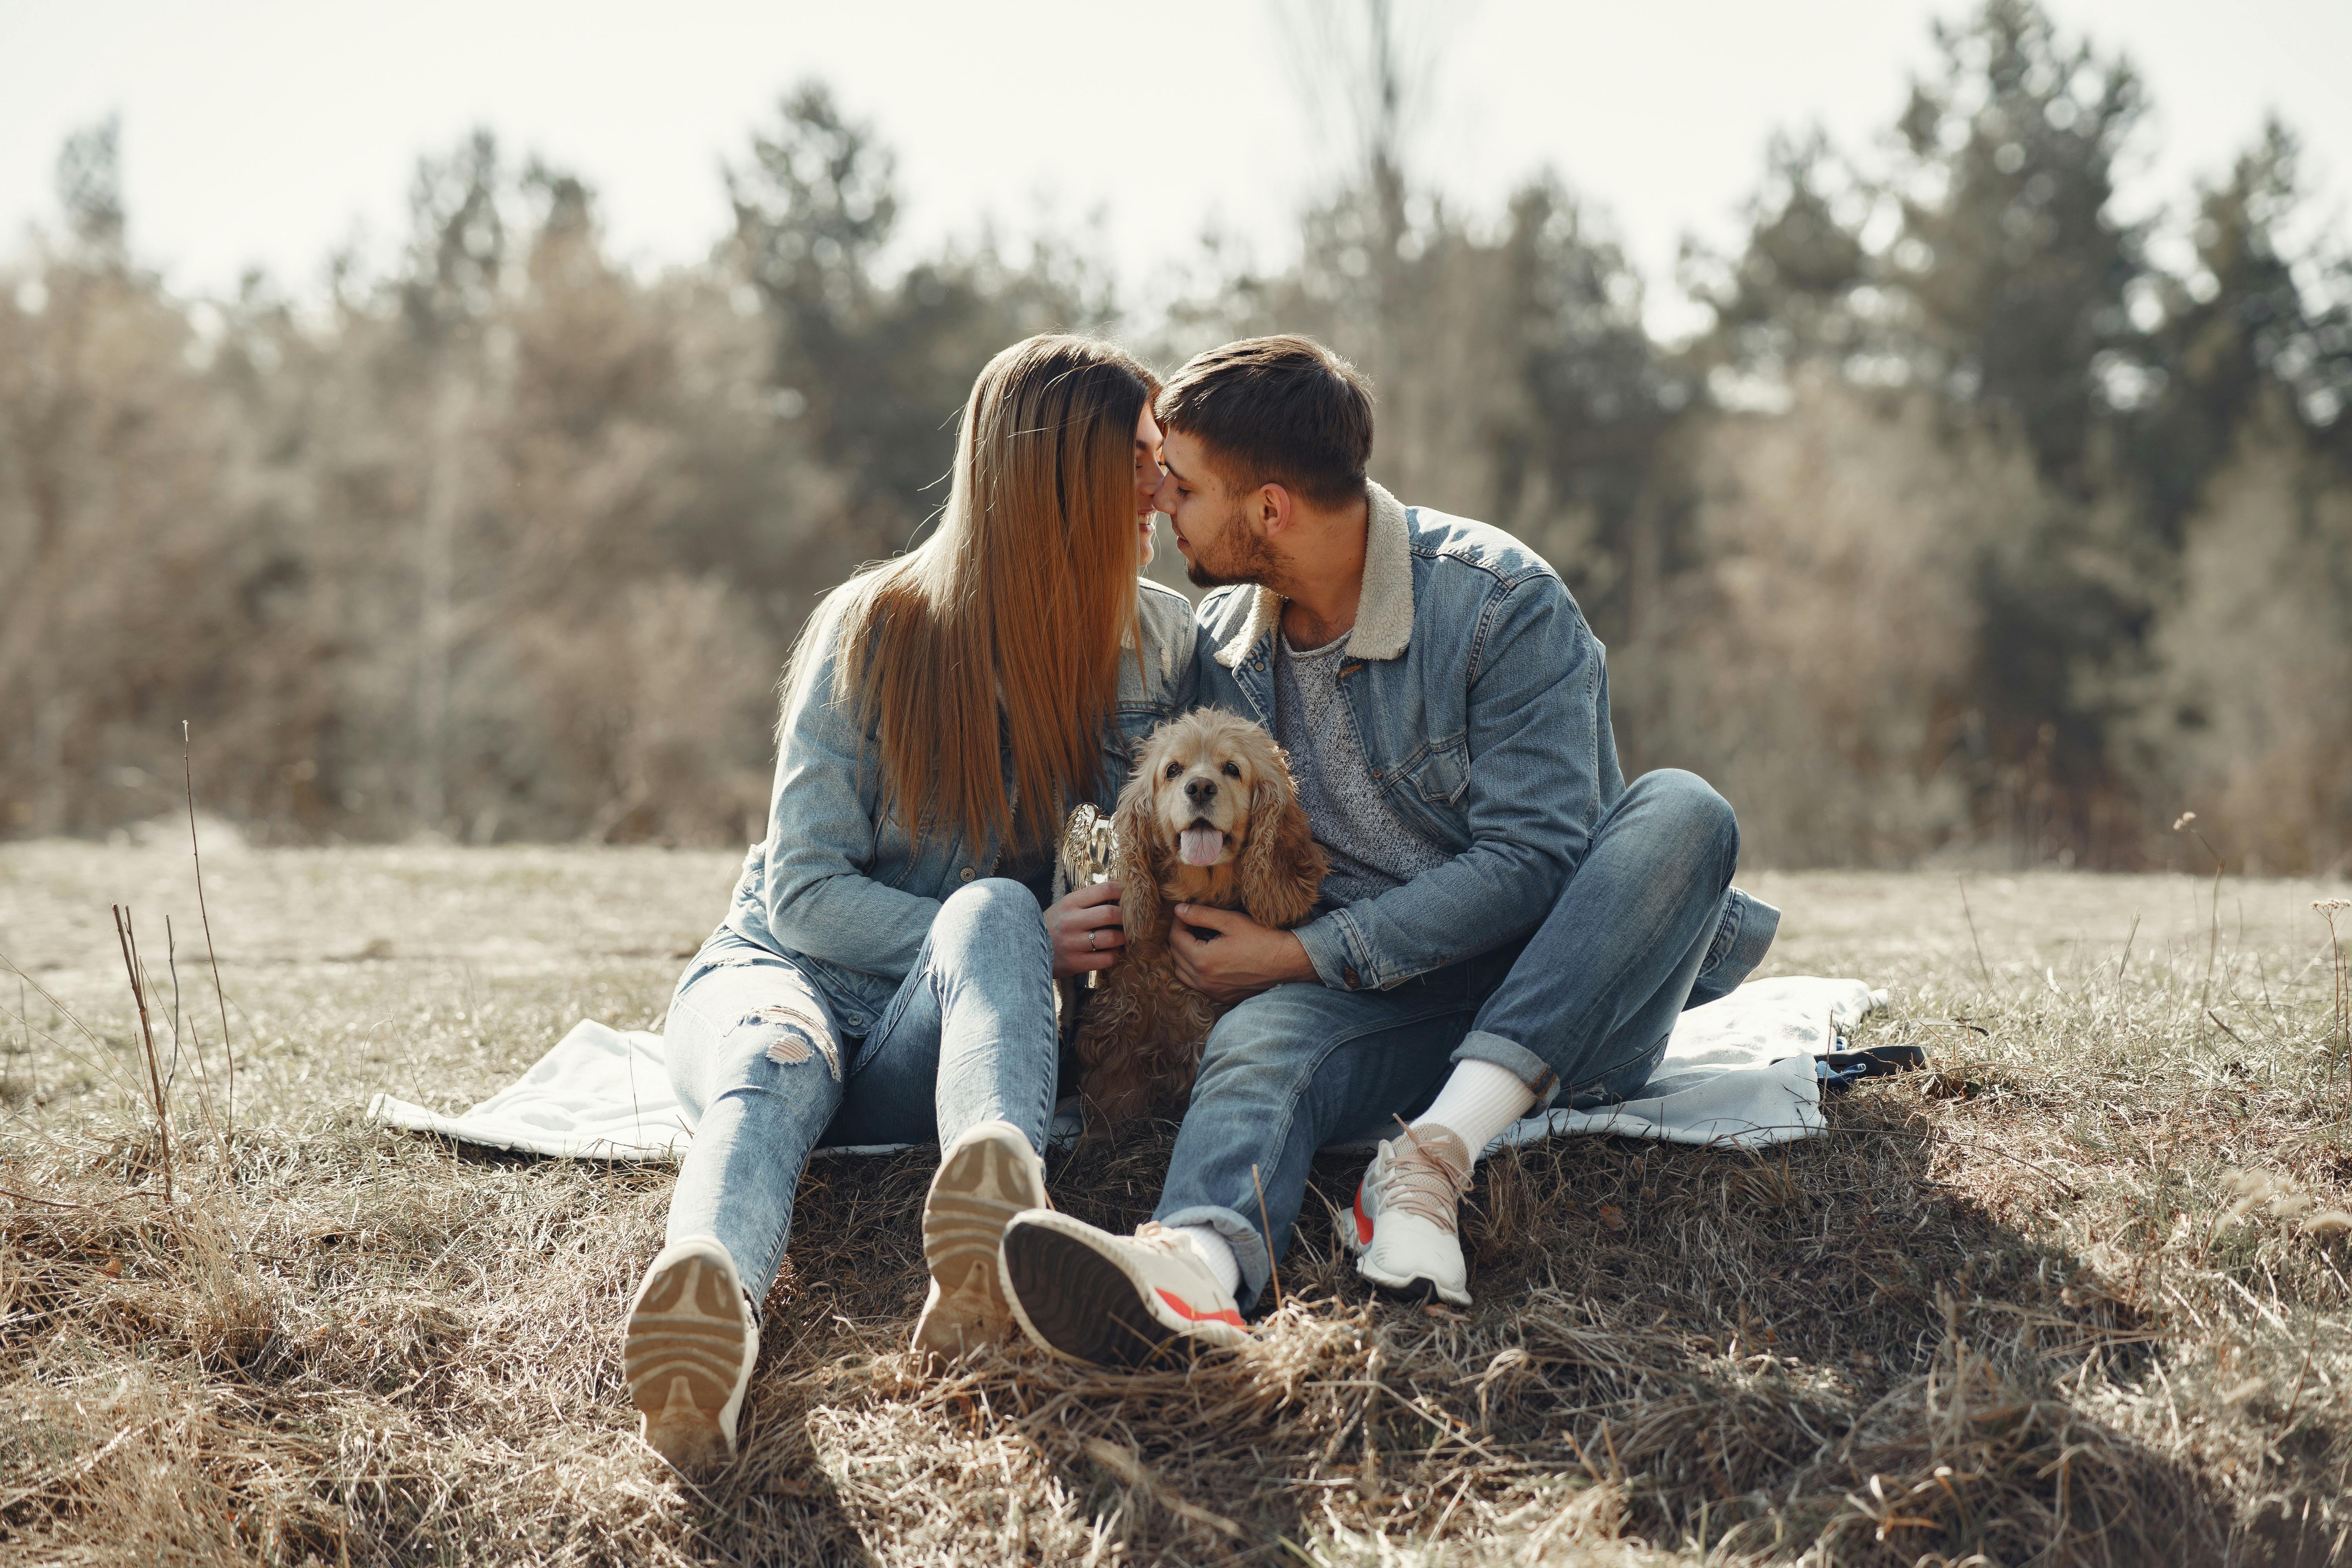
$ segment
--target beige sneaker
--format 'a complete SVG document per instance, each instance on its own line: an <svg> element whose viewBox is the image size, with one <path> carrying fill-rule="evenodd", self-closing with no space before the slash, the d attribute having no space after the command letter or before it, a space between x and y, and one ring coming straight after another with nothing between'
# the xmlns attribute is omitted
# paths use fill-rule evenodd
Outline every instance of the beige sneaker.
<svg viewBox="0 0 2352 1568"><path fill-rule="evenodd" d="M1382 1142L1357 1191L1348 1240L1359 1256L1357 1268L1362 1278L1391 1292L1425 1302L1432 1295L1460 1308L1469 1306L1465 1264L1458 1236L1458 1205L1468 1186L1473 1160L1461 1136L1435 1124L1403 1131L1397 1139Z"/></svg>
<svg viewBox="0 0 2352 1568"><path fill-rule="evenodd" d="M1232 1348L1247 1342L1251 1334L1236 1306L1191 1238L1149 1222L1129 1237L1113 1235L1064 1215L1031 1210L1005 1228L1003 1244L1004 1279L1015 1314L1028 1338L1043 1348L1069 1358L1120 1369L1183 1364L1208 1348Z"/></svg>
<svg viewBox="0 0 2352 1568"><path fill-rule="evenodd" d="M1013 1318L999 1268L999 1243L1008 1221L1025 1209L1047 1207L1043 1163L1020 1130L1002 1120L983 1122L967 1130L946 1149L925 1201L922 1221L924 1253L931 1276L930 1290L912 1335L912 1349L949 1358L1002 1341L1012 1331Z"/></svg>
<svg viewBox="0 0 2352 1568"><path fill-rule="evenodd" d="M730 1255L715 1237L698 1235L667 1245L651 1264L633 1300L625 1331L623 1366L633 1403L641 1414L641 1439L677 1469L689 1473L734 1458L738 1416L759 1351L756 1324Z"/></svg>

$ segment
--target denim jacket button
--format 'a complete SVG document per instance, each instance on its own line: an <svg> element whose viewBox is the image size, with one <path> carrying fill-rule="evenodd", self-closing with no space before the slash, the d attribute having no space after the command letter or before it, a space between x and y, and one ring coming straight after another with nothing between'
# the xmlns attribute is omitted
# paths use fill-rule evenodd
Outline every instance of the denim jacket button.
<svg viewBox="0 0 2352 1568"><path fill-rule="evenodd" d="M973 880L975 874L974 869L968 866L961 869L960 877L961 880L967 883Z"/></svg>
<svg viewBox="0 0 2352 1568"><path fill-rule="evenodd" d="M1347 985L1352 988L1359 986L1360 983L1357 971L1350 966L1343 968L1343 978Z"/></svg>

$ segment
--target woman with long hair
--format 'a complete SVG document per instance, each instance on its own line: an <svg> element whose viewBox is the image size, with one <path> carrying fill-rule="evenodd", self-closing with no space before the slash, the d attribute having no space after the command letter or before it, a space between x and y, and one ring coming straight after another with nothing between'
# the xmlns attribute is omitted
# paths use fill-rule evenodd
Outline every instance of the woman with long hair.
<svg viewBox="0 0 2352 1568"><path fill-rule="evenodd" d="M782 1265L796 1186L813 1148L938 1141L943 1155L923 1209L923 1244L932 1286L912 1338L916 1350L947 1355L1003 1337L1012 1322L994 1260L1005 1220L1045 1200L1041 1156L1054 1109L1058 1058L1053 980L1111 964L1123 941L1115 894L1097 885L1045 906L1059 826L1080 801L1108 809L1125 778L1131 742L1190 700L1193 635L1189 604L1137 576L1149 557L1160 467L1154 376L1115 346L1077 337L1045 334L1003 351L981 372L962 416L950 499L932 538L835 590L812 617L787 669L767 838L749 850L729 913L681 976L665 1026L670 1072L680 1100L700 1119L669 1206L666 1243L635 1295L626 1331L625 1371L646 1442L683 1469L733 1455L739 1411L757 1353L760 1304Z"/></svg>

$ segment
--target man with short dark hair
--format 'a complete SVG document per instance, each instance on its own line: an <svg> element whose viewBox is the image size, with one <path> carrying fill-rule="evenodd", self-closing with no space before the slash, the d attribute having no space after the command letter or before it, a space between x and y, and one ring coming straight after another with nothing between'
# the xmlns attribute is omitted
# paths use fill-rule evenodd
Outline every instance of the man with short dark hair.
<svg viewBox="0 0 2352 1568"><path fill-rule="evenodd" d="M1732 809L1695 774L1661 769L1625 784L1612 742L1604 652L1553 569L1499 529L1401 503L1366 476L1374 435L1370 388L1353 367L1308 338L1244 340L1196 357L1159 396L1168 475L1158 498L1195 584L1216 588L1199 610L1202 698L1262 721L1287 751L1300 797L1331 866L1317 916L1293 931L1259 926L1242 912L1181 905L1171 941L1182 979L1232 1007L1212 1032L1154 1221L1125 1238L1043 1209L1016 1217L1002 1244L1007 1290L1029 1335L1055 1352L1109 1365L1139 1365L1246 1338L1242 1309L1261 1292L1300 1212L1312 1155L1326 1143L1390 1132L1359 1186L1346 1235L1366 1279L1408 1298L1469 1301L1456 1215L1478 1154L1517 1119L1559 1100L1581 1108L1632 1097L1651 1076L1680 1010L1737 986L1769 946L1778 912L1729 886L1738 846Z"/></svg>

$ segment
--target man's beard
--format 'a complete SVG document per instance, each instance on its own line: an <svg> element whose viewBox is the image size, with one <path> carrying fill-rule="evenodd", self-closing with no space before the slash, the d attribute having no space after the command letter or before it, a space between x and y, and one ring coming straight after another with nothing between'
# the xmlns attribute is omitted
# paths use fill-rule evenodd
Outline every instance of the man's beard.
<svg viewBox="0 0 2352 1568"><path fill-rule="evenodd" d="M1194 586L1208 589L1238 584L1272 584L1281 574L1281 560L1269 542L1248 529L1237 516L1230 520L1221 537L1234 542L1230 553L1213 565L1205 561L1197 542L1186 557L1186 576Z"/></svg>

